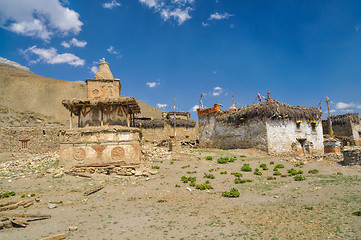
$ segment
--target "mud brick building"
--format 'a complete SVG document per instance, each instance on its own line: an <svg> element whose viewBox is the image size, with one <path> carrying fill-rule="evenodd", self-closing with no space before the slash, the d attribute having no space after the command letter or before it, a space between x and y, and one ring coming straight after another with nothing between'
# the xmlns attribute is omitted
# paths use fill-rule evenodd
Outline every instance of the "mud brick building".
<svg viewBox="0 0 361 240"><path fill-rule="evenodd" d="M361 122L358 113L349 113L347 114L338 115L334 116L331 116L332 128L334 137L338 138L342 142L344 146L352 146L361 145ZM322 123L323 127L323 133L329 135L329 130L328 121L323 119Z"/></svg>
<svg viewBox="0 0 361 240"><path fill-rule="evenodd" d="M298 155L311 154L322 155L324 150L322 126L319 120L322 116L322 112L316 108L303 107L286 105L272 100L237 109L234 111L222 111L217 103L213 108L203 109L197 109L199 120L199 128L200 130L199 143L201 147L218 148L222 149L239 148L255 148L263 150L272 155Z"/></svg>
<svg viewBox="0 0 361 240"><path fill-rule="evenodd" d="M156 143L160 143L168 141L174 138L175 132L177 142L191 142L193 143L197 141L198 137L198 126L196 121L190 119L190 112L163 112L163 118L159 119L144 119L135 119L136 126L141 128L143 139L148 142Z"/></svg>
<svg viewBox="0 0 361 240"><path fill-rule="evenodd" d="M104 59L99 65L99 69L94 78L86 80L88 91L88 97L85 99L77 99L65 100L61 103L70 111L70 118L77 118L77 124L74 128L70 123L70 128L60 134L60 161L67 167L79 164L96 163L107 163L114 162L136 168L142 166L141 157L141 149L140 144L141 136L141 132L139 128L134 127L134 118L135 114L140 113L140 108L136 100L132 97L128 97L120 96L121 85L119 79L115 79L110 70L109 65ZM72 119L68 122L72 123Z"/></svg>

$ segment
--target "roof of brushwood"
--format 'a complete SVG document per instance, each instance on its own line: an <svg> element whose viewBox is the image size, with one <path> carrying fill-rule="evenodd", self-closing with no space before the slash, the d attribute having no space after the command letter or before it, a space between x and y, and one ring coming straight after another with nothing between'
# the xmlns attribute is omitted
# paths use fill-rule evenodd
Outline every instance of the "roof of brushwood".
<svg viewBox="0 0 361 240"><path fill-rule="evenodd" d="M144 120L136 119L135 122L135 127L140 127L140 123L142 128L164 128L165 124L169 124L173 126L174 126L174 119L162 119ZM176 126L179 127L195 127L196 125L196 121L192 120L178 119L176 121Z"/></svg>
<svg viewBox="0 0 361 240"><path fill-rule="evenodd" d="M221 121L238 125L248 120L253 119L258 119L260 120L265 119L284 118L297 120L301 119L316 120L320 119L322 116L322 111L315 107L307 107L286 105L276 101L270 102L264 102L240 108L235 112L231 112L228 114L224 114L217 116L217 119Z"/></svg>
<svg viewBox="0 0 361 240"><path fill-rule="evenodd" d="M346 114L339 115L333 116L331 116L332 124L337 125L342 125L350 122L351 120L351 123L355 123L359 124L360 120L359 115L359 113L348 113Z"/></svg>
<svg viewBox="0 0 361 240"><path fill-rule="evenodd" d="M174 115L184 116L188 116L191 114L188 112L167 112L167 116L173 115L176 114Z"/></svg>
<svg viewBox="0 0 361 240"><path fill-rule="evenodd" d="M77 110L82 107L85 106L96 106L115 105L120 105L124 106L126 105L130 107L133 111L135 113L140 113L140 107L137 102L135 98L131 97L127 97L121 96L117 98L92 99L79 99L63 100L62 103L68 110L74 112L72 113L77 114Z"/></svg>

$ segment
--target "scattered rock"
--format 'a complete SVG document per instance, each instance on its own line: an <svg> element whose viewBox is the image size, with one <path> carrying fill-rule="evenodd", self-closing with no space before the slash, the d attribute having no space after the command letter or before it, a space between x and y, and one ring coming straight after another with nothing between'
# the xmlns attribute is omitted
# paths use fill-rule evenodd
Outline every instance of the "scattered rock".
<svg viewBox="0 0 361 240"><path fill-rule="evenodd" d="M48 207L50 209L52 209L57 208L57 204L49 204Z"/></svg>
<svg viewBox="0 0 361 240"><path fill-rule="evenodd" d="M70 226L69 229L69 231L77 231L78 229L78 227L74 226Z"/></svg>

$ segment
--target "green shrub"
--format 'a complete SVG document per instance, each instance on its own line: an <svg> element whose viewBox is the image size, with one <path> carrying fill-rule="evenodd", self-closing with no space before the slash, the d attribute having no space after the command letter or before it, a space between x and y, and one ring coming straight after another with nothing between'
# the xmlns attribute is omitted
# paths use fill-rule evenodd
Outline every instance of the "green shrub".
<svg viewBox="0 0 361 240"><path fill-rule="evenodd" d="M190 167L190 165L185 165L181 167L182 169Z"/></svg>
<svg viewBox="0 0 361 240"><path fill-rule="evenodd" d="M248 172L252 171L252 168L248 165L250 164L244 164L241 169L241 171L245 171Z"/></svg>
<svg viewBox="0 0 361 240"><path fill-rule="evenodd" d="M353 215L357 216L361 216L361 209L360 211L356 211L352 213Z"/></svg>
<svg viewBox="0 0 361 240"><path fill-rule="evenodd" d="M212 160L214 158L211 156L206 156L206 158L204 159L208 160Z"/></svg>
<svg viewBox="0 0 361 240"><path fill-rule="evenodd" d="M262 171L261 173L258 168L255 168L254 174L257 175L262 175Z"/></svg>
<svg viewBox="0 0 361 240"><path fill-rule="evenodd" d="M294 178L295 181L302 181L307 179L303 176L301 175L296 175Z"/></svg>
<svg viewBox="0 0 361 240"><path fill-rule="evenodd" d="M303 174L303 171L301 170L298 171L293 168L291 169L289 169L287 170L289 174L289 176L300 175L298 174Z"/></svg>
<svg viewBox="0 0 361 240"><path fill-rule="evenodd" d="M275 171L273 174L273 175L278 176L278 175L282 175L279 171Z"/></svg>
<svg viewBox="0 0 361 240"><path fill-rule="evenodd" d="M196 183L195 188L201 190L212 189L214 188L210 185L206 183L202 183L204 184L197 184Z"/></svg>
<svg viewBox="0 0 361 240"><path fill-rule="evenodd" d="M182 175L181 180L183 183L194 182L196 181L196 177L189 177L183 176Z"/></svg>
<svg viewBox="0 0 361 240"><path fill-rule="evenodd" d="M311 169L313 170L309 170L308 173L312 174L316 174L320 171L316 169Z"/></svg>
<svg viewBox="0 0 361 240"><path fill-rule="evenodd" d="M240 184L248 182L252 182L252 180L250 179L245 179L235 178L234 183L236 184Z"/></svg>
<svg viewBox="0 0 361 240"><path fill-rule="evenodd" d="M230 159L229 157L229 162L233 162L237 159L235 157L231 157Z"/></svg>
<svg viewBox="0 0 361 240"><path fill-rule="evenodd" d="M225 171L221 171L220 174L227 174L229 172Z"/></svg>
<svg viewBox="0 0 361 240"><path fill-rule="evenodd" d="M161 168L157 165L155 165L150 168L154 169L159 169Z"/></svg>
<svg viewBox="0 0 361 240"><path fill-rule="evenodd" d="M197 171L187 171L187 174L193 174L197 173Z"/></svg>
<svg viewBox="0 0 361 240"><path fill-rule="evenodd" d="M214 171L214 169L210 169L207 171L212 172Z"/></svg>
<svg viewBox="0 0 361 240"><path fill-rule="evenodd" d="M266 164L261 164L260 167L264 170L268 170L268 168Z"/></svg>
<svg viewBox="0 0 361 240"><path fill-rule="evenodd" d="M180 187L180 185L176 184L175 187Z"/></svg>
<svg viewBox="0 0 361 240"><path fill-rule="evenodd" d="M244 175L238 172L232 172L231 175L235 175L234 176L239 178L243 176Z"/></svg>
<svg viewBox="0 0 361 240"><path fill-rule="evenodd" d="M9 192L6 192L2 194L0 194L0 198L7 198L11 196L15 196L16 195L15 192L11 191L7 191Z"/></svg>
<svg viewBox="0 0 361 240"><path fill-rule="evenodd" d="M237 189L233 188L228 192L226 191L222 193L222 196L227 197L239 197L240 195L239 191Z"/></svg>
<svg viewBox="0 0 361 240"><path fill-rule="evenodd" d="M339 175L343 175L343 173L342 172L338 172L335 174Z"/></svg>
<svg viewBox="0 0 361 240"><path fill-rule="evenodd" d="M221 164L225 164L228 163L229 159L228 157L222 157L217 159L217 163Z"/></svg>
<svg viewBox="0 0 361 240"><path fill-rule="evenodd" d="M245 155L240 155L241 158L245 158L247 156Z"/></svg>
<svg viewBox="0 0 361 240"><path fill-rule="evenodd" d="M273 165L274 163L274 161L271 161L270 164Z"/></svg>
<svg viewBox="0 0 361 240"><path fill-rule="evenodd" d="M215 179L215 176L212 174L208 174L204 173L204 178Z"/></svg>
<svg viewBox="0 0 361 240"><path fill-rule="evenodd" d="M266 180L276 180L278 178L270 176L266 178L268 179Z"/></svg>
<svg viewBox="0 0 361 240"><path fill-rule="evenodd" d="M282 164L278 164L273 168L275 169L284 168L284 165Z"/></svg>

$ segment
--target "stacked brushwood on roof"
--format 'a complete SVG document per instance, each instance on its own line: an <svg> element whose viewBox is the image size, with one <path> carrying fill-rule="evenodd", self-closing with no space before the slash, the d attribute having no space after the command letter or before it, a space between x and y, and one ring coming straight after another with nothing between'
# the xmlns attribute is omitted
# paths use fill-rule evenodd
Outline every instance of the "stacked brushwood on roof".
<svg viewBox="0 0 361 240"><path fill-rule="evenodd" d="M174 117L174 115L179 116L184 116L189 118L190 117L190 113L188 112L168 112L167 114L167 118L169 119Z"/></svg>
<svg viewBox="0 0 361 240"><path fill-rule="evenodd" d="M281 102L273 101L271 102L264 102L240 108L235 112L224 114L217 116L217 120L224 122L238 125L252 119L262 120L265 119L275 119L284 118L296 120L306 119L309 120L316 120L320 119L322 115L322 111L321 111L315 107L310 107L292 106L280 103Z"/></svg>
<svg viewBox="0 0 361 240"><path fill-rule="evenodd" d="M340 115L332 116L331 115L332 124L335 125L342 125L352 122L350 123L354 123L359 124L360 120L359 115L358 113L349 113Z"/></svg>
<svg viewBox="0 0 361 240"><path fill-rule="evenodd" d="M135 127L150 128L164 128L165 124L170 124L168 125L174 126L174 119L161 119L145 120L141 120L137 119L136 121L135 119ZM192 120L178 119L176 121L176 126L179 127L195 127L196 125L196 121Z"/></svg>

